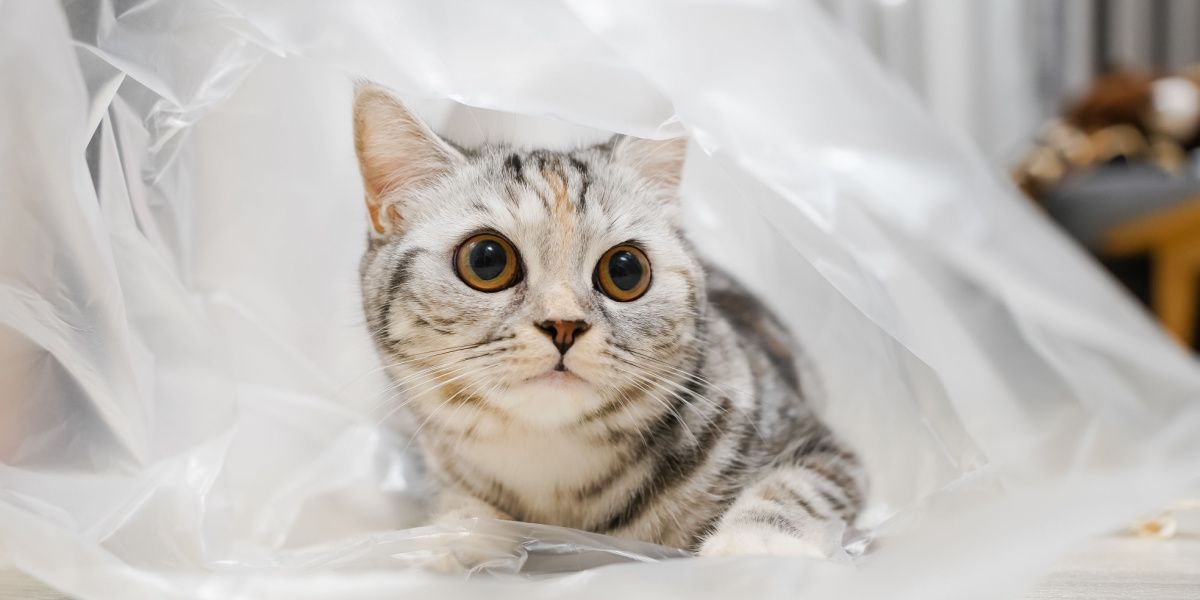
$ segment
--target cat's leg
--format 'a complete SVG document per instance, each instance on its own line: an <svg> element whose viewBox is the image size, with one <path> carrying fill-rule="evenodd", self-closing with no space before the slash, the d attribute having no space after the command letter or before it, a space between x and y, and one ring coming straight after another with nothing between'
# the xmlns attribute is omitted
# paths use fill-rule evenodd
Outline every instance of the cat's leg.
<svg viewBox="0 0 1200 600"><path fill-rule="evenodd" d="M767 467L753 483L738 495L711 533L702 542L698 552L705 556L722 556L751 554L802 555L825 558L833 555L842 547L842 537L847 526L852 523L862 505L864 489L862 469L853 455L838 450L803 455L792 461Z"/></svg>
<svg viewBox="0 0 1200 600"><path fill-rule="evenodd" d="M508 524L495 522L495 520L510 521L512 517L491 504L468 493L449 487L439 494L437 510L433 522L438 531L429 536L427 548L428 556L419 561L422 566L442 573L455 574L493 568L508 572L524 561L523 539Z"/></svg>

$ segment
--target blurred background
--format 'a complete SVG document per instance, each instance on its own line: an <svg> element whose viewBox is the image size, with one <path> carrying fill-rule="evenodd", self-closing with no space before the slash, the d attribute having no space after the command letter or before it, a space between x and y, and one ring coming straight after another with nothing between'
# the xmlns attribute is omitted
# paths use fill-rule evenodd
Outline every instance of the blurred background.
<svg viewBox="0 0 1200 600"><path fill-rule="evenodd" d="M1200 278L1200 68L1200 0L820 0L840 25L855 34L895 75L906 81L935 117L974 142L998 166L1011 173L1015 184L1156 315L1173 337L1194 349L1198 347L1197 314Z"/></svg>

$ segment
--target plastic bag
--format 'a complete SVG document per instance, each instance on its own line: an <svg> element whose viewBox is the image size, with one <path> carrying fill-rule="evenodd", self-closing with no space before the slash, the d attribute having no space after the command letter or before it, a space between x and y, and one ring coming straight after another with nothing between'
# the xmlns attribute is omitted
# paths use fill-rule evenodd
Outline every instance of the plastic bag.
<svg viewBox="0 0 1200 600"><path fill-rule="evenodd" d="M520 598L609 597L626 589L663 597L1005 597L1016 594L1064 548L1115 525L1194 483L1200 468L1200 371L1075 248L1059 237L965 143L942 132L901 88L807 2L428 2L68 1L63 4L9 0L0 14L0 317L0 560L78 598L333 598L394 596ZM426 489L404 433L379 402L384 382L361 321L355 267L366 223L350 140L349 89L358 76L391 85L453 139L574 144L616 131L644 136L691 135L684 190L690 234L702 252L737 273L785 318L821 375L820 411L863 455L872 479L872 501L862 523L879 541L863 559L826 562L777 557L677 560L679 551L545 526L483 521L422 529ZM485 577L436 576L462 552L491 552Z"/></svg>

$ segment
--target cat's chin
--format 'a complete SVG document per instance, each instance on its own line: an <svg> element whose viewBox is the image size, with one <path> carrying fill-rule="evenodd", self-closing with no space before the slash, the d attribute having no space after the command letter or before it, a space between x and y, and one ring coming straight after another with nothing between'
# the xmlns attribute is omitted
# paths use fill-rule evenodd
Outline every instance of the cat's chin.
<svg viewBox="0 0 1200 600"><path fill-rule="evenodd" d="M600 405L603 401L592 385L571 371L557 371L551 370L511 386L491 399L519 420L538 428L556 428L574 423L585 414Z"/></svg>

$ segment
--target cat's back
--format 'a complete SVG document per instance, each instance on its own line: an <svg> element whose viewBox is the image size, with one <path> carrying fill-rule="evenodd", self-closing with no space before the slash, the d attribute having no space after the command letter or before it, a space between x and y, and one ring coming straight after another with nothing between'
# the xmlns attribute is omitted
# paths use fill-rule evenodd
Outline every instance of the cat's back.
<svg viewBox="0 0 1200 600"><path fill-rule="evenodd" d="M792 392L798 394L801 388L800 375L798 371L795 341L781 320L752 292L722 269L705 262L708 302L711 308L730 325L734 333L739 339L739 346L745 350L755 377L776 379Z"/></svg>

